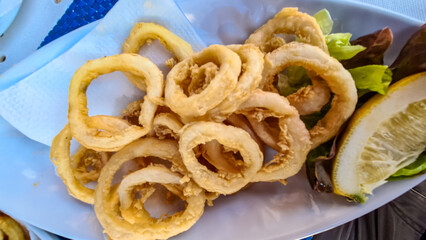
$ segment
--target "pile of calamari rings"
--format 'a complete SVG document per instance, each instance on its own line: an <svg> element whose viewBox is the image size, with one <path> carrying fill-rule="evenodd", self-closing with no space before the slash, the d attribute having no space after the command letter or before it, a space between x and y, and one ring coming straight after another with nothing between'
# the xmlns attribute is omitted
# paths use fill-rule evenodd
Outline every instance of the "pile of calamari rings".
<svg viewBox="0 0 426 240"><path fill-rule="evenodd" d="M335 59L329 56L324 36L314 18L293 8L284 8L264 25L258 29L241 45L212 45L195 54L190 45L167 29L154 23L137 23L123 44L123 53L89 61L77 70L71 80L69 91L69 122L53 141L51 151L51 158L70 195L88 204L93 204L98 219L110 239L166 239L189 229L202 215L206 204L212 206L215 199L221 195L234 194L255 182L281 182L286 184L286 179L298 173L302 167L310 150L331 139L354 111L357 99L355 84L349 72ZM145 93L143 99L130 103L122 112L122 116L88 115L86 90L92 81L100 75L115 71L122 71L132 84ZM299 66L306 69L313 83L286 97L280 96L274 86L277 74L290 66ZM156 65L138 53L143 44L149 44L154 40L158 40L175 56L165 62L171 69L166 78ZM159 217L152 216L146 205L156 191L165 191L168 203L173 199L184 202L184 207L175 213L164 213ZM318 111L331 100L331 107L327 114L309 131L299 117ZM276 153L272 159L264 159L265 146L275 149ZM70 145L73 138L81 145L75 154L70 154ZM287 42L278 34L294 34L299 41ZM90 183L96 183L96 188L89 187Z"/></svg>

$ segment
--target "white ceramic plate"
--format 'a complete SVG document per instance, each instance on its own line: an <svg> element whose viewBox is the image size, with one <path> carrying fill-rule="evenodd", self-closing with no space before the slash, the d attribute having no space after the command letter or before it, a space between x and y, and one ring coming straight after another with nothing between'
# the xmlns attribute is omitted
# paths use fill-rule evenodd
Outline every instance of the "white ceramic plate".
<svg viewBox="0 0 426 240"><path fill-rule="evenodd" d="M31 240L61 240L58 236L47 232L29 224L25 224L26 227L29 231Z"/></svg>
<svg viewBox="0 0 426 240"><path fill-rule="evenodd" d="M214 207L207 207L203 217L188 231L174 238L177 239L294 239L311 235L339 225L365 214L394 199L422 181L426 178L422 176L414 179L389 183L377 189L365 205L360 205L348 202L343 198L330 194L312 192L303 170L297 176L290 178L286 187L276 183L263 183L255 184L251 188L236 195L221 198L216 201ZM64 185L55 173L53 165L49 159L49 148L26 138L0 117L0 206L1 210L35 226L72 239L102 239L102 231L91 206L81 203L69 196ZM395 41L385 58L388 63L394 58L407 39L421 23L415 20L380 9L353 2L333 1L259 1L255 0L219 1L208 0L198 4L188 0L179 0L180 6L200 34L211 43L220 42L224 43L241 42L241 36L234 27L237 22L241 28L253 30L261 24L260 20L271 16L284 6L299 6L301 10L312 14L323 8L328 8L336 22L334 31L349 31L356 37L388 26L394 31ZM253 20L245 21L248 17Z"/></svg>

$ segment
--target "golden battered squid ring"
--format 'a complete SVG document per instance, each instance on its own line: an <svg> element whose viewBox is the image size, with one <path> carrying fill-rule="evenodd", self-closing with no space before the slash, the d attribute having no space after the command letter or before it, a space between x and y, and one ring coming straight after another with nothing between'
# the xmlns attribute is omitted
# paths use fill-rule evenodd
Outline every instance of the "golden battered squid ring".
<svg viewBox="0 0 426 240"><path fill-rule="evenodd" d="M207 122L194 122L184 126L182 129L179 142L179 151L181 154L183 162L190 174L189 176L201 187L210 192L214 192L222 194L231 194L236 192L242 188L250 182L260 168L263 162L263 155L255 141L251 139L250 135L244 130L231 126L227 126L221 123ZM235 173L219 171L213 172L199 162L193 150L201 144L211 143L215 140L227 149L235 153L239 152L242 158L239 172ZM213 158L211 164L219 169L218 164L225 164L219 162L221 155L216 158ZM214 151L217 144L212 144Z"/></svg>
<svg viewBox="0 0 426 240"><path fill-rule="evenodd" d="M306 157L310 149L310 138L309 133L304 124L300 119L297 110L288 103L287 99L275 93L267 92L257 89L249 99L240 106L237 112L245 115L252 126L255 132L263 142L278 152L274 159L265 164L258 172L253 180L254 182L261 181L282 181L298 173L304 164ZM276 126L270 126L266 119L270 117L275 118L275 122Z"/></svg>
<svg viewBox="0 0 426 240"><path fill-rule="evenodd" d="M175 114L171 113L159 113L154 118L152 130L154 135L158 137L160 139L164 139L168 137L169 137L173 138L177 140L179 137L179 132L183 125Z"/></svg>
<svg viewBox="0 0 426 240"><path fill-rule="evenodd" d="M237 84L234 90L216 107L208 112L209 118L215 120L213 121L222 122L237 109L239 105L245 101L253 92L259 85L262 78L263 65L264 61L263 59L264 55L262 53L259 48L251 44L247 44L243 45L228 45L227 47L233 51L238 54L241 59L242 64L241 71Z"/></svg>
<svg viewBox="0 0 426 240"><path fill-rule="evenodd" d="M294 34L298 37L300 41L321 48L324 52L328 53L328 50L325 39L317 22L312 16L298 11L298 8L284 8L272 19L271 19L264 25L251 34L245 43L251 43L259 46L262 51L266 53L271 52L286 43L281 37L274 37L275 34L283 33L286 34ZM330 96L330 90L324 82L319 78L313 78L310 76L312 80L312 85L302 88L297 92L288 96L289 101L298 109L301 115L307 115L321 110L322 107L327 103ZM261 79L260 88L267 91L277 92L271 81L267 81L267 79Z"/></svg>
<svg viewBox="0 0 426 240"><path fill-rule="evenodd" d="M296 42L292 42L281 47L273 52L269 53L265 56L265 67L263 73L263 79L270 82L273 81L274 76L289 66L301 66L308 70L313 72L323 79L334 94L331 104L331 108L323 119L319 120L315 126L309 131L310 133L313 149L332 138L338 131L341 126L353 113L357 100L357 93L354 81L350 73L336 60L317 47L306 44Z"/></svg>
<svg viewBox="0 0 426 240"><path fill-rule="evenodd" d="M286 97L291 105L295 107L298 111L300 115L308 115L317 112L321 111L322 107L328 103L331 96L330 90L326 82L317 76L313 76L310 72L309 74L311 79L312 85L300 88L298 91Z"/></svg>
<svg viewBox="0 0 426 240"><path fill-rule="evenodd" d="M23 240L30 239L28 231L27 231L17 222L12 218L5 214L1 212L0 213L0 239L19 240Z"/></svg>
<svg viewBox="0 0 426 240"><path fill-rule="evenodd" d="M70 148L72 137L68 123L61 132L53 139L50 152L50 158L57 168L56 171L66 186L70 195L83 202L90 204L94 204L94 189L89 188L84 185L86 182L78 177L75 170L76 163L83 157L85 148L81 148L70 158ZM122 120L116 117L99 115L90 117L95 122L100 124L104 123L108 124L101 126L107 130L109 125L122 126L114 129L117 131L123 130L129 126L129 124L123 124Z"/></svg>
<svg viewBox="0 0 426 240"><path fill-rule="evenodd" d="M249 36L245 43L250 43L260 47L260 50L265 53L271 52L275 49L286 43L282 38L277 42L278 38L275 38L274 34L294 34L299 38L301 42L320 47L324 52L328 53L327 45L323 34L315 18L305 13L299 12L297 8L283 8L282 10L266 23Z"/></svg>
<svg viewBox="0 0 426 240"><path fill-rule="evenodd" d="M103 227L105 232L113 239L166 239L189 229L201 216L204 210L205 202L205 198L203 190L189 180L178 173L161 166L149 166L130 174L123 179L117 190L111 186L115 174L123 164L137 157L147 157L151 156L160 158L176 164L181 161L177 143L172 140L160 140L152 138L145 138L134 142L128 145L113 155L110 160L102 170L95 193L95 212L99 221ZM188 203L185 210L168 217L159 219L154 219L147 213L146 209L142 206L142 214L139 214L142 219L135 219L136 221L129 222L120 214L120 210L128 211L132 208L130 190L137 185L141 186L144 191L144 183L153 184L158 183L164 185L174 193L181 190L178 196L183 198ZM148 185L146 194L150 195L152 192ZM144 199L147 196L140 196Z"/></svg>
<svg viewBox="0 0 426 240"><path fill-rule="evenodd" d="M173 67L167 76L165 90L165 101L172 111L176 113L186 122L192 118L203 116L209 111L221 103L234 89L237 83L237 80L241 70L241 62L240 58L236 53L224 46L218 45L212 45L200 52L195 54L191 57L184 60ZM192 94L187 90L192 87L195 89Z"/></svg>
<svg viewBox="0 0 426 240"><path fill-rule="evenodd" d="M164 47L175 55L178 61L181 61L186 58L191 56L193 52L191 45L171 32L163 26L153 23L137 23L132 29L128 37L122 45L123 53L138 53L140 48L146 43L150 44L152 40L156 39L159 40ZM126 77L135 85L139 85L138 88L142 89L146 88L145 82L141 82L136 79L131 73L125 73Z"/></svg>
<svg viewBox="0 0 426 240"><path fill-rule="evenodd" d="M264 153L264 146L263 142L254 131L250 123L244 115L242 114L232 113L224 122L225 124L234 126L235 127L245 130L258 145L262 153Z"/></svg>
<svg viewBox="0 0 426 240"><path fill-rule="evenodd" d="M151 129L154 116L157 106L152 99L161 98L163 91L163 75L156 65L147 59L136 54L120 54L89 61L77 70L71 79L69 91L69 112L68 117L72 136L81 144L87 148L98 151L115 151L120 149L131 142L147 134ZM111 132L101 128L94 123L90 123L90 119L88 115L87 100L86 91L92 80L100 75L110 73L116 71L129 72L139 77L138 81L145 81L147 85L147 93L142 104L139 119L140 126L133 125L119 132Z"/></svg>
<svg viewBox="0 0 426 240"><path fill-rule="evenodd" d="M192 46L176 35L171 32L163 26L153 23L137 23L132 29L129 36L125 41L122 46L124 53L137 53L142 46L146 43L150 43L154 39L159 40L164 46L168 50L175 54L178 60L181 61L193 54Z"/></svg>
<svg viewBox="0 0 426 240"><path fill-rule="evenodd" d="M130 124L133 125L139 125L139 118L141 110L141 106L144 100L142 99L141 99L129 103L126 107L125 109L121 110L121 118L125 120Z"/></svg>
<svg viewBox="0 0 426 240"><path fill-rule="evenodd" d="M86 184L92 182L97 181L101 170L108 160L109 156L107 152L97 152L93 150L80 146L75 154L71 155L71 165L75 176L80 183ZM90 170L87 169L90 168Z"/></svg>

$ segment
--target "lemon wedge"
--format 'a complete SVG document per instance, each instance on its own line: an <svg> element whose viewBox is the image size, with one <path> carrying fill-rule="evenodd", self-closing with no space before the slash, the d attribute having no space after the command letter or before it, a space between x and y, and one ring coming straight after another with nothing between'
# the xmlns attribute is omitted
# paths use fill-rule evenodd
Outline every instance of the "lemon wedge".
<svg viewBox="0 0 426 240"><path fill-rule="evenodd" d="M385 183L387 178L397 171L413 162L426 149L426 71L405 78L392 85L386 95L376 95L355 112L348 125L339 143L339 149L333 166L332 177L335 193L363 203L368 199L364 194L371 194L373 189Z"/></svg>

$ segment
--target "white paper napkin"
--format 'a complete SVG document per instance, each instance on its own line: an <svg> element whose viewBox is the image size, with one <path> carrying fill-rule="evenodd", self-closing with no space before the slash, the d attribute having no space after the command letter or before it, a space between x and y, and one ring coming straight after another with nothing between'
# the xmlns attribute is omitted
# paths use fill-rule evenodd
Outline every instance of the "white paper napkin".
<svg viewBox="0 0 426 240"><path fill-rule="evenodd" d="M98 26L73 47L65 53L25 79L0 93L0 115L29 138L50 146L53 138L64 126L67 122L68 101L67 103L69 83L74 72L88 60L121 53L121 46L129 34L133 26L138 22L153 22L162 25L192 45L195 52L205 48L204 44L173 0L119 0ZM89 115L103 114L110 115L120 115L120 111L131 101L142 96L143 92L137 89L120 73L115 73L105 75L92 82L88 89ZM143 47L141 53L158 65L164 65L164 60L171 55L159 44L153 44Z"/></svg>

